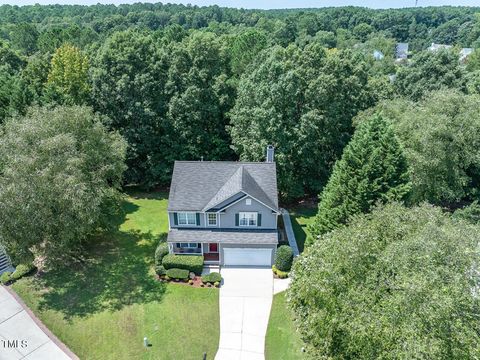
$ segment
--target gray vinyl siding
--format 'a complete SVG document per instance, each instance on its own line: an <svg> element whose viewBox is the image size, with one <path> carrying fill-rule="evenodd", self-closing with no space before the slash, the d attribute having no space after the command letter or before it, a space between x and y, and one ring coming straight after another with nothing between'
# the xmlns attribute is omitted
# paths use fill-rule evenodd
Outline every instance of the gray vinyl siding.
<svg viewBox="0 0 480 360"><path fill-rule="evenodd" d="M268 229L277 229L277 215L269 208L253 199L251 199L251 205L246 205L246 200L251 198L246 197L233 205L225 209L225 212L220 212L220 228L240 228L235 225L235 214L242 212L254 212L261 213L262 217L261 222L261 226L255 228ZM239 227L246 229L251 227Z"/></svg>
<svg viewBox="0 0 480 360"><path fill-rule="evenodd" d="M220 249L219 247L220 255L220 265L224 265L224 249L227 248L246 248L250 249L259 248L268 248L272 249L271 264L273 266L277 247L276 245L256 244L220 244Z"/></svg>
<svg viewBox="0 0 480 360"><path fill-rule="evenodd" d="M217 216L217 227L223 228L262 229L277 229L277 213L272 213L271 209L264 205L249 197L247 197L240 200L236 203L225 209L224 212L220 212ZM261 214L261 226L253 227L241 227L235 226L235 214L240 212L256 212ZM169 212L168 215L171 228L189 228L202 227L213 228L210 226L206 226L205 219L205 213L200 213L200 226L192 225L175 225L173 212ZM246 205L246 199L251 199L251 205Z"/></svg>

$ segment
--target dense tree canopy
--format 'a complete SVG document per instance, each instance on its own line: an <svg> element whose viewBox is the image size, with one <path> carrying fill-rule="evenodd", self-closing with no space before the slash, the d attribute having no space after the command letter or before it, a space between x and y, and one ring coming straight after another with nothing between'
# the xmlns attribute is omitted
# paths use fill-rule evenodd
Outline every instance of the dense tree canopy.
<svg viewBox="0 0 480 360"><path fill-rule="evenodd" d="M358 111L367 108L375 103L375 94L370 88L365 62L359 54L353 54L349 51L329 52L317 44L312 44L302 50L294 46L286 48L276 47L267 51L252 65L239 84L237 101L231 113L231 131L233 147L243 160L258 161L264 159L264 149L267 144L272 144L277 148L276 161L279 174L279 187L284 196L291 197L302 196L305 192L318 191L326 182L333 163L340 155L352 132L351 121Z"/></svg>
<svg viewBox="0 0 480 360"><path fill-rule="evenodd" d="M400 141L404 147L406 156L411 169L412 189L410 199L413 203L428 201L434 204L448 205L463 200L473 200L479 196L480 172L480 114L478 110L480 103L480 95L465 95L458 92L445 90L436 93L432 93L422 102L414 103L408 100L396 100L381 104L378 108L370 111L377 111L390 120Z"/></svg>
<svg viewBox="0 0 480 360"><path fill-rule="evenodd" d="M395 83L395 87L399 94L414 100L419 100L428 92L445 88L449 88L465 90L465 80L464 69L460 66L457 52L446 49L441 49L435 52L425 51L420 53L413 57L411 66L401 67L398 72Z"/></svg>
<svg viewBox="0 0 480 360"><path fill-rule="evenodd" d="M321 237L314 245L310 246L294 264L292 282L288 291L289 306L294 311L300 332L307 346L307 353L313 359L325 358L338 359L375 359L379 358L400 359L428 358L445 359L461 359L478 357L480 349L479 327L477 317L480 301L478 293L480 282L478 270L478 252L479 228L460 221L452 220L438 208L427 205L408 209L398 204L391 204L375 210L370 215L355 217L348 227L342 227Z"/></svg>
<svg viewBox="0 0 480 360"><path fill-rule="evenodd" d="M0 6L0 121L15 114L24 114L29 105L87 104L110 119L109 128L119 131L128 142L126 182L152 187L169 185L174 160L200 159L221 160L261 160L266 143L276 144L281 195L286 198L318 194L329 179L332 167L352 135L351 119L360 111L370 107L378 101L400 96L417 101L429 91L447 87L471 94L480 93L480 76L477 64L478 50L463 64L459 63L459 48L480 46L480 23L479 8L453 7L378 10L350 7L267 11L165 4L137 4L128 5L60 6ZM395 63L395 46L398 41L409 42L413 58L406 62ZM455 45L450 51L429 52L425 49L433 42Z"/></svg>
<svg viewBox="0 0 480 360"><path fill-rule="evenodd" d="M311 227L311 233L314 237L332 230L347 222L353 214L368 212L376 203L402 200L408 193L410 189L408 167L403 150L388 121L377 114L360 123L349 143L345 148L341 158L336 164L328 183L321 194L318 213Z"/></svg>
<svg viewBox="0 0 480 360"><path fill-rule="evenodd" d="M87 236L108 225L109 216L118 208L118 191L124 170L125 142L118 134L108 132L99 117L86 107L60 107L52 110L37 108L31 109L25 117L16 117L8 120L0 130L0 241L17 261L31 259L35 255L50 263L54 263L78 251Z"/></svg>

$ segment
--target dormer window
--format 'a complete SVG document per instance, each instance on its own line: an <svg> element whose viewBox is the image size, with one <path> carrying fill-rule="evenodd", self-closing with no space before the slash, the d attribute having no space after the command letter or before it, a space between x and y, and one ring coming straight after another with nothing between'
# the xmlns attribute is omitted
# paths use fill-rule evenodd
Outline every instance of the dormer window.
<svg viewBox="0 0 480 360"><path fill-rule="evenodd" d="M217 213L208 213L207 215L208 225L211 226L217 226Z"/></svg>

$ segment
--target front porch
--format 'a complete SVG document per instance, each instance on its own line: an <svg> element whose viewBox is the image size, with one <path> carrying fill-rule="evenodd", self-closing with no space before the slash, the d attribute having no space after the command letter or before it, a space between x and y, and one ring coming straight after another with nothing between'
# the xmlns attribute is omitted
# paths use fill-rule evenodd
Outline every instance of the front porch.
<svg viewBox="0 0 480 360"><path fill-rule="evenodd" d="M192 242L178 243L174 242L169 244L171 253L179 255L204 255L204 262L207 264L219 264L220 260L219 253L219 243L200 243Z"/></svg>

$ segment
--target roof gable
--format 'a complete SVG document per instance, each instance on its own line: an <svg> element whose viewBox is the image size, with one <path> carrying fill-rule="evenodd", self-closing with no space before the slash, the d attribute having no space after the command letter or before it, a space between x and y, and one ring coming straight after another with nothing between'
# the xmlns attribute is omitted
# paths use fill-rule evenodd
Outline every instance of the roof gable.
<svg viewBox="0 0 480 360"><path fill-rule="evenodd" d="M186 161L175 162L170 191L168 211L205 211L233 197L238 193L243 192L277 211L278 207L278 201L275 163L262 163L200 161L196 162Z"/></svg>

